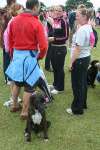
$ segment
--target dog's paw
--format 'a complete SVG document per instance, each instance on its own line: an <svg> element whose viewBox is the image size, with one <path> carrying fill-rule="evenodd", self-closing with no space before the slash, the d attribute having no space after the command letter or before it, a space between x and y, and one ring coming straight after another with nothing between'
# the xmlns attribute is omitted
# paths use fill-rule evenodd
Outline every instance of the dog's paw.
<svg viewBox="0 0 100 150"><path fill-rule="evenodd" d="M25 137L25 142L31 142L31 138L27 137Z"/></svg>
<svg viewBox="0 0 100 150"><path fill-rule="evenodd" d="M43 140L46 142L50 141L49 140L48 138Z"/></svg>
<svg viewBox="0 0 100 150"><path fill-rule="evenodd" d="M30 133L25 133L25 142L31 142L31 138L29 134Z"/></svg>

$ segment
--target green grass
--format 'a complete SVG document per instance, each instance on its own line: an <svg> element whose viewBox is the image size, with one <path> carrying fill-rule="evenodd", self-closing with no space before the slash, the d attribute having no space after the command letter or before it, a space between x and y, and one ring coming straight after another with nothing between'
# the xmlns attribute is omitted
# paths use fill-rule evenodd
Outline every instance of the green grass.
<svg viewBox="0 0 100 150"><path fill-rule="evenodd" d="M59 95L55 96L55 99L53 103L48 107L47 112L48 119L52 122L51 128L49 130L49 140L46 144L42 139L38 139L33 133L32 138L32 142L28 144L24 142L24 137L23 133L25 126L25 122L21 121L19 117L19 113L14 114L10 113L9 109L5 108L3 104L9 97L10 96L10 92L9 87L7 87L4 83L3 73L0 70L0 150L53 150L100 150L100 84L96 83L97 85L95 89L89 89L88 94L88 109L83 116L71 116L67 115L65 111L66 107L69 107L72 101L72 94L70 78L70 73L68 72L69 58L69 53L66 58L65 69L66 74L65 81L65 90L64 94ZM97 48L92 52L92 59L99 59L100 61L100 40L99 40ZM51 73L45 72L49 83L51 83L53 78L52 77ZM2 64L2 52L0 52L0 67ZM100 29L98 29L99 37L100 39Z"/></svg>

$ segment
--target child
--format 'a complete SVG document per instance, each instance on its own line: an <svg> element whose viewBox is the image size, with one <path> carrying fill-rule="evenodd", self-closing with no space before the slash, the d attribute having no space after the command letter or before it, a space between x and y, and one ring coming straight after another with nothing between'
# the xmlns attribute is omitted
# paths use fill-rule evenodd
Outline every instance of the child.
<svg viewBox="0 0 100 150"><path fill-rule="evenodd" d="M23 12L23 6L19 4L16 3L12 4L9 11L12 17L7 26L6 30L4 32L4 36L3 37L4 41L5 51L6 55L5 64L7 64L6 70L7 69L10 63L11 59L9 55L10 48L9 47L9 41L8 43L9 39L9 31L10 25L15 16L16 16L20 13ZM7 82L7 84L10 85L11 93L12 96L13 85L13 81L11 81L8 77ZM7 107L11 105L13 100L12 99L11 97L10 100L4 103L4 106L8 106ZM19 97L18 99L19 103L21 100Z"/></svg>

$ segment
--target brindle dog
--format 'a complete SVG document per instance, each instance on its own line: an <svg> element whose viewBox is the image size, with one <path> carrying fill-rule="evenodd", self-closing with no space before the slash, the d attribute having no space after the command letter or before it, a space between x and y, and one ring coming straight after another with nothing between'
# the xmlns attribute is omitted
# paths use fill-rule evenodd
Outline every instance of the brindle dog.
<svg viewBox="0 0 100 150"><path fill-rule="evenodd" d="M45 140L48 140L48 128L50 127L51 123L48 121L46 119L45 104L44 106L45 99L43 95L42 94L38 95L39 94L35 94L30 97L30 102L28 115L27 122L25 130L25 138L27 142L30 142L31 140L31 133L33 130L36 134L40 132L43 132L43 136ZM40 123L38 123L34 122L33 117L36 113L37 111L40 117Z"/></svg>

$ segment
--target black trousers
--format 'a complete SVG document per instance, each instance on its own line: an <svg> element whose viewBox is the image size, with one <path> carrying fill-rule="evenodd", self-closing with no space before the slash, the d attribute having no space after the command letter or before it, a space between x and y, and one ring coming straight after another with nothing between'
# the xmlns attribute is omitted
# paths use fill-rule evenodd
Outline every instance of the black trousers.
<svg viewBox="0 0 100 150"><path fill-rule="evenodd" d="M87 70L89 65L90 59L90 57L87 57L83 58L77 59L73 65L73 68L71 74L72 86L73 94L74 98L72 103L71 108L74 114L83 114L84 110L84 108L87 108L87 101L86 103L87 99Z"/></svg>
<svg viewBox="0 0 100 150"><path fill-rule="evenodd" d="M55 46L51 46L51 50L52 48L51 53L52 51L51 56L51 61L53 69L54 76L54 80L53 84L56 90L61 91L65 90L64 89L64 80L65 76L64 69L65 58L67 51L66 46L60 46L62 47Z"/></svg>
<svg viewBox="0 0 100 150"><path fill-rule="evenodd" d="M8 67L10 63L10 57L8 53L4 51L6 50L4 48L3 50L3 69L6 82L7 82L7 74L6 76L5 72Z"/></svg>
<svg viewBox="0 0 100 150"><path fill-rule="evenodd" d="M48 49L47 54L45 60L45 69L49 70L51 67L51 45L50 43Z"/></svg>

